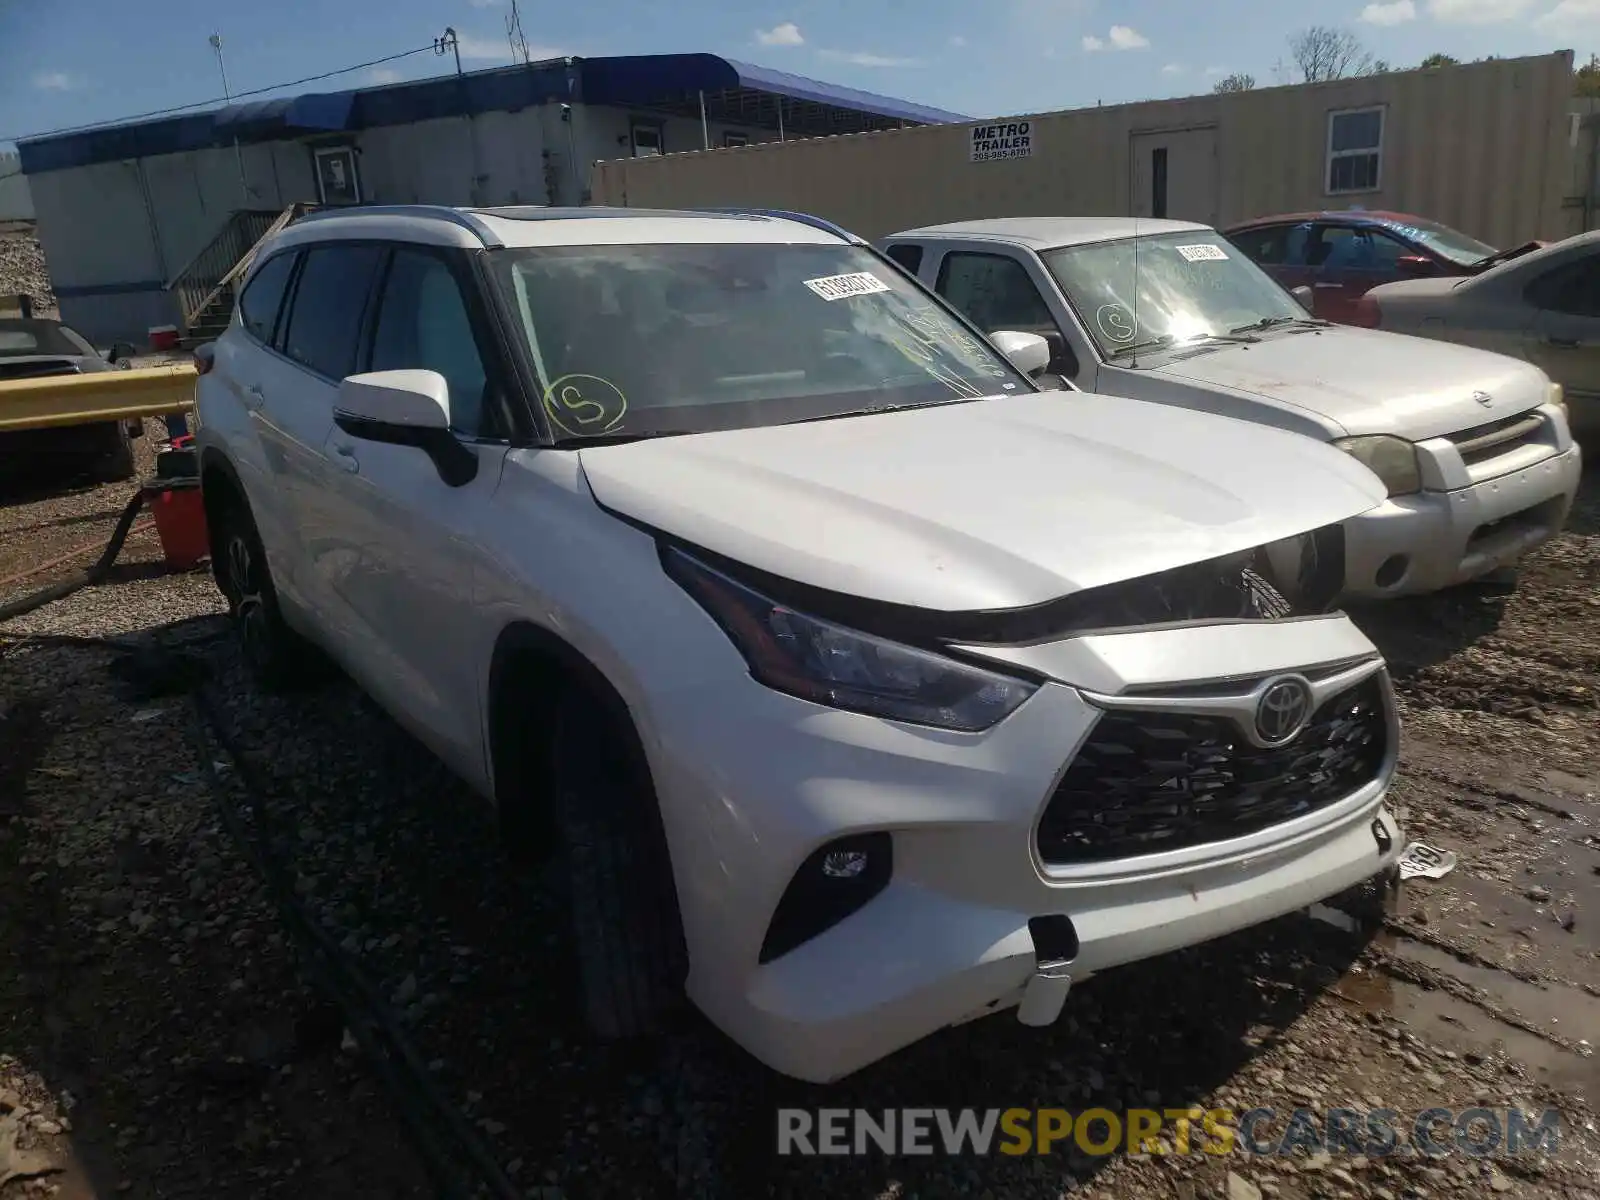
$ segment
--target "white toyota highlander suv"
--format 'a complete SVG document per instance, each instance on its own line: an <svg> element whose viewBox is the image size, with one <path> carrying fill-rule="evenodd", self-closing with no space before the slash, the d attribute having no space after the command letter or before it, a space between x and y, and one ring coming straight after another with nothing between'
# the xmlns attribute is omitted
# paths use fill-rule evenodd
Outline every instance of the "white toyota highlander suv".
<svg viewBox="0 0 1600 1200"><path fill-rule="evenodd" d="M1223 417L1033 385L1048 356L1040 338L1002 332L990 340L854 236L791 214L396 207L325 212L286 227L256 255L229 330L199 353L198 436L215 567L251 665L265 684L286 683L312 642L494 804L513 843L565 855L586 1012L602 1036L642 1034L685 992L718 1026L772 1068L813 1081L836 1079L944 1026L1011 1007L1030 1025L1054 1020L1073 981L1293 911L1394 870L1402 838L1383 801L1398 750L1394 706L1382 659L1345 616L1325 611L1341 580L1340 523L1384 500L1384 487L1355 459L1308 439Z"/></svg>

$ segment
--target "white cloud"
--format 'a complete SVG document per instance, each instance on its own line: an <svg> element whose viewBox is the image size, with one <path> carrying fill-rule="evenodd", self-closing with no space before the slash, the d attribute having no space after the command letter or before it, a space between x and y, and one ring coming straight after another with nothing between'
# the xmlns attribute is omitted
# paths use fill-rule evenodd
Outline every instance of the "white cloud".
<svg viewBox="0 0 1600 1200"><path fill-rule="evenodd" d="M483 37L458 33L458 48L462 59L492 62L498 65L511 65L515 60L508 37ZM566 57L570 52L564 49L530 43L527 48L530 61Z"/></svg>
<svg viewBox="0 0 1600 1200"><path fill-rule="evenodd" d="M1129 26L1114 25L1104 39L1094 35L1085 35L1081 40L1082 50L1091 53L1109 49L1121 51L1143 49L1150 45L1148 39Z"/></svg>
<svg viewBox="0 0 1600 1200"><path fill-rule="evenodd" d="M1600 0L1561 0L1554 8L1535 19L1534 25L1541 30L1563 36L1569 33L1589 33L1600 28Z"/></svg>
<svg viewBox="0 0 1600 1200"><path fill-rule="evenodd" d="M1181 64L1173 63L1165 64L1161 69L1161 73L1167 75L1175 75L1183 73L1185 69Z"/></svg>
<svg viewBox="0 0 1600 1200"><path fill-rule="evenodd" d="M375 67L366 72L365 81L370 84L379 85L394 83L400 81L403 77L400 72L392 68L384 67Z"/></svg>
<svg viewBox="0 0 1600 1200"><path fill-rule="evenodd" d="M1449 23L1476 24L1489 24L1508 21L1521 16L1534 0L1428 0L1428 12L1436 20Z"/></svg>
<svg viewBox="0 0 1600 1200"><path fill-rule="evenodd" d="M968 41L966 37L961 35L954 35L949 38L949 45L956 48L963 48L968 45Z"/></svg>
<svg viewBox="0 0 1600 1200"><path fill-rule="evenodd" d="M902 57L887 56L866 52L854 52L828 49L824 49L819 52L823 58L856 66L871 68L890 68L907 67L920 65L920 60Z"/></svg>
<svg viewBox="0 0 1600 1200"><path fill-rule="evenodd" d="M804 44L804 37L795 22L783 22L768 30L757 31L756 40L763 46L798 46Z"/></svg>
<svg viewBox="0 0 1600 1200"><path fill-rule="evenodd" d="M33 79L34 86L40 89L62 91L75 89L78 85L78 80L65 72L57 71L45 71L34 74Z"/></svg>
<svg viewBox="0 0 1600 1200"><path fill-rule="evenodd" d="M1393 0L1387 3L1377 2L1367 4L1359 16L1362 22L1378 26L1393 26L1414 20L1417 14L1413 0Z"/></svg>

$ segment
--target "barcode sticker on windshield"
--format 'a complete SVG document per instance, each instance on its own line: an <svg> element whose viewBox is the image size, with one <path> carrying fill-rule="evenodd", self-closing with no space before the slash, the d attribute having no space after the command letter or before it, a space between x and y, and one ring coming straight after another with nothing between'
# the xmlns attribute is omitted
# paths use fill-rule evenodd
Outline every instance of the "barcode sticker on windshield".
<svg viewBox="0 0 1600 1200"><path fill-rule="evenodd" d="M1194 244L1192 245L1180 245L1176 247L1181 256L1190 262L1226 260L1227 256L1220 247L1212 244Z"/></svg>
<svg viewBox="0 0 1600 1200"><path fill-rule="evenodd" d="M804 285L825 300L831 301L848 297L889 291L889 286L870 272L843 274L806 280Z"/></svg>

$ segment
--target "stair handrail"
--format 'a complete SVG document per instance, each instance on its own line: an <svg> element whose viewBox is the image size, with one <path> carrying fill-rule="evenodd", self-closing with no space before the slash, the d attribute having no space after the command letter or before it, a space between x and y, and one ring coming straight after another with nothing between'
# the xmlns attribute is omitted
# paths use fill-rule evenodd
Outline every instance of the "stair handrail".
<svg viewBox="0 0 1600 1200"><path fill-rule="evenodd" d="M193 305L184 305L182 315L184 325L187 329L248 267L264 241L316 206L305 202L295 202L285 207L259 236L255 238L204 297ZM265 216L270 210L237 210L214 239L193 258L168 286L168 291L178 285L182 277L203 259L231 240L234 246L229 255L237 254L238 242L243 240L245 223L249 218Z"/></svg>

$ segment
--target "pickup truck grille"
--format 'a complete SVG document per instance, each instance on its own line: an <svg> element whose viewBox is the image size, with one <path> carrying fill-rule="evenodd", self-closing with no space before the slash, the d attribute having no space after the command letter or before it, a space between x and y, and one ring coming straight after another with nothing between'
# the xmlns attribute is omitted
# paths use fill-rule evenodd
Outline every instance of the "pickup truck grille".
<svg viewBox="0 0 1600 1200"><path fill-rule="evenodd" d="M1040 857L1049 865L1084 864L1183 849L1244 836L1331 805L1379 777L1388 748L1389 732L1381 675L1375 674L1324 702L1295 741L1272 749L1256 749L1226 718L1147 711L1109 711L1100 718L1047 804L1037 835Z"/></svg>
<svg viewBox="0 0 1600 1200"><path fill-rule="evenodd" d="M1471 466L1505 454L1540 435L1544 425L1544 416L1535 411L1509 417L1449 435L1465 463Z"/></svg>

